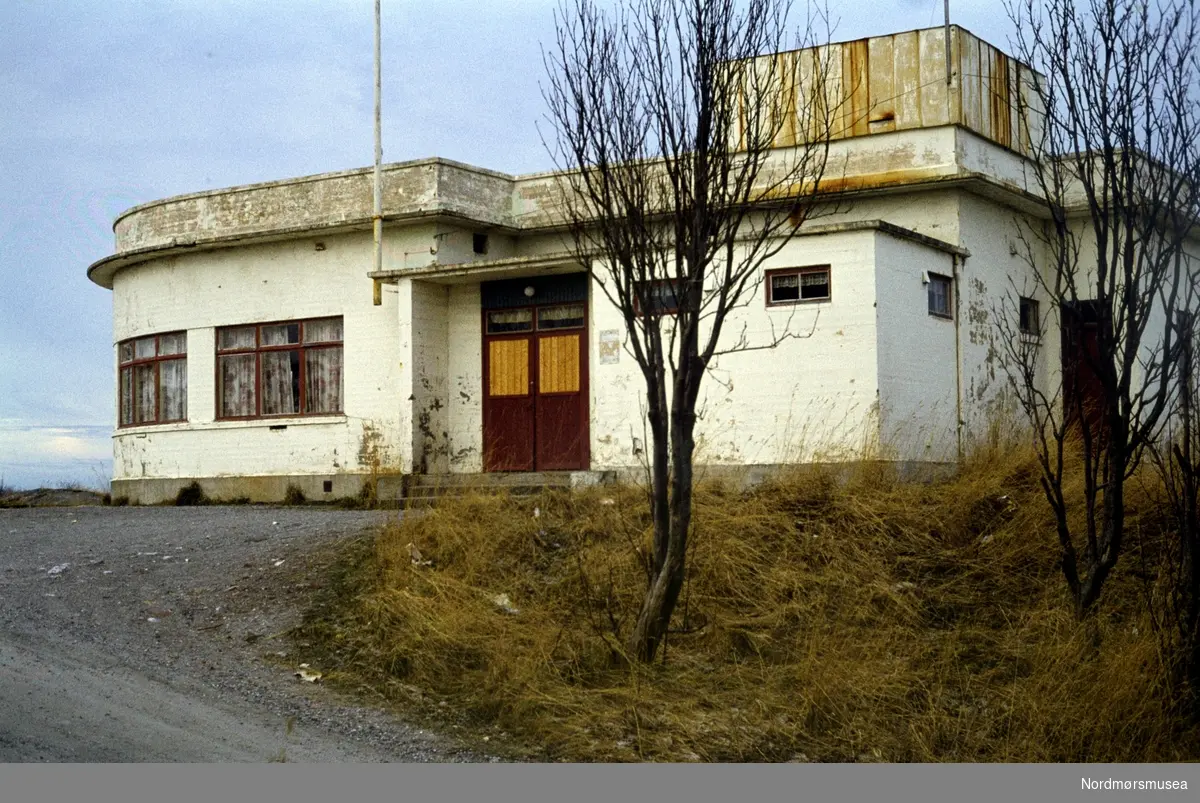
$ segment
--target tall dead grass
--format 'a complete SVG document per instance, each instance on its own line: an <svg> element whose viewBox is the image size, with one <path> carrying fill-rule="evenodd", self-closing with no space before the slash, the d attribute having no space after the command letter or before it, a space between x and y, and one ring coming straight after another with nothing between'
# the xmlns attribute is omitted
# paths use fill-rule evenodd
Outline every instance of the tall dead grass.
<svg viewBox="0 0 1200 803"><path fill-rule="evenodd" d="M297 634L329 676L412 706L416 698L514 735L540 758L581 760L836 761L1172 761L1199 758L1197 731L1172 717L1156 640L1149 630L1138 579L1123 569L1110 583L1095 621L1075 622L1058 569L1055 539L1029 455L993 449L973 457L953 479L930 484L900 482L886 465L867 464L837 476L831 469L802 469L745 493L710 483L699 488L688 580L662 662L643 667L623 660L622 642L635 617L646 582L640 558L649 545L650 524L644 491L627 486L523 497L476 495L446 501L427 515L401 520L342 566L342 576Z"/></svg>

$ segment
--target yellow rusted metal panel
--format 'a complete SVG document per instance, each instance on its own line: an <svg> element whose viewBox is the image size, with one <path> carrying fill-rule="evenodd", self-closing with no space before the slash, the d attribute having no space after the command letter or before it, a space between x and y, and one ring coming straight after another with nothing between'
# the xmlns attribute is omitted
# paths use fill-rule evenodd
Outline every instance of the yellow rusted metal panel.
<svg viewBox="0 0 1200 803"><path fill-rule="evenodd" d="M843 46L847 94L849 98L847 105L849 113L849 122L847 129L851 135L858 136L870 134L869 121L870 95L869 90L869 50L867 38L846 43Z"/></svg>
<svg viewBox="0 0 1200 803"><path fill-rule="evenodd" d="M991 110L990 108L991 127L984 134L998 143L1007 147L1011 145L1011 101L1009 67L1010 62L1008 56L994 47L992 53L993 57L991 73L990 88Z"/></svg>
<svg viewBox="0 0 1200 803"><path fill-rule="evenodd" d="M947 87L948 99L948 122L961 124L962 118L962 90L963 82L961 66L962 39L969 37L968 33L953 25L950 29L950 45L949 63L951 74L950 82ZM945 61L943 61L943 73L945 73Z"/></svg>
<svg viewBox="0 0 1200 803"><path fill-rule="evenodd" d="M994 49L989 44L981 42L979 71L976 79L981 97L979 125L973 127L975 131L986 136L991 131L993 122L993 106L992 70L994 59Z"/></svg>
<svg viewBox="0 0 1200 803"><path fill-rule="evenodd" d="M1032 87L1033 72L964 29L952 25L949 39L951 80L947 82L947 39L941 27L852 41L761 57L746 72L740 104L741 117L737 139L745 147L747 131L753 131L758 116L777 147L829 136L834 139L957 123L999 144L1027 152L1030 138L1019 113L1019 101L1037 102Z"/></svg>
<svg viewBox="0 0 1200 803"><path fill-rule="evenodd" d="M939 28L918 31L919 51L919 80L921 88L920 111L921 127L935 127L949 123L948 89L945 78L945 64L944 31Z"/></svg>
<svg viewBox="0 0 1200 803"><path fill-rule="evenodd" d="M539 345L539 393L572 393L580 391L580 346L578 334L540 338Z"/></svg>
<svg viewBox="0 0 1200 803"><path fill-rule="evenodd" d="M959 69L961 93L961 116L958 121L963 125L977 131L981 130L981 113L980 109L981 97L979 80L980 68L980 40L961 32L960 37Z"/></svg>
<svg viewBox="0 0 1200 803"><path fill-rule="evenodd" d="M895 97L896 127L900 130L921 127L921 97L919 41L917 31L893 35L893 77Z"/></svg>
<svg viewBox="0 0 1200 803"><path fill-rule="evenodd" d="M529 394L529 341L525 338L508 340L493 340L489 342L489 396L523 396Z"/></svg>
<svg viewBox="0 0 1200 803"><path fill-rule="evenodd" d="M822 116L813 120L818 128L828 122L832 138L839 139L847 136L844 110L846 105L845 96L842 51L840 45L830 45L817 48L814 53L814 57L812 65L814 77L824 74L823 89L814 87L813 92L816 97L815 103L819 106Z"/></svg>
<svg viewBox="0 0 1200 803"><path fill-rule="evenodd" d="M798 55L794 52L776 54L773 60L774 73L770 77L770 84L775 90L779 101L772 107L772 124L775 130L774 142L776 147L788 147L796 144L798 140L798 124L796 91L798 82L795 66Z"/></svg>
<svg viewBox="0 0 1200 803"><path fill-rule="evenodd" d="M874 37L868 41L869 84L868 88L870 101L869 116L869 133L877 133L896 130L896 106L894 74L894 56L893 37Z"/></svg>

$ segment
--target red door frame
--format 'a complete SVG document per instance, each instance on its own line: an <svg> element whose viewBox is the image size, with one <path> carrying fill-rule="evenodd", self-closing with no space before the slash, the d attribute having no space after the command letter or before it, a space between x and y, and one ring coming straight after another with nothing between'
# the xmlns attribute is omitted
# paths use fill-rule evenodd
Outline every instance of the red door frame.
<svg viewBox="0 0 1200 803"><path fill-rule="evenodd" d="M587 470L590 466L590 402L589 333L590 321L587 300L518 305L481 310L483 419L483 462L485 472L559 470ZM529 396L532 400L532 433L530 441L531 458L528 467L512 467L496 466L494 455L488 445L488 422L493 420L494 407L490 392L490 343L495 340L514 340L523 338L529 340L528 357ZM580 381L578 394L579 440L575 465L544 467L539 459L539 432L544 429L539 370L540 342L542 337L579 334L579 362ZM584 312L584 322L581 328L541 330L537 329L539 308L563 306L568 304L582 304ZM491 312L527 308L532 310L533 329L524 332L487 334L487 315ZM571 394L546 394L547 398Z"/></svg>
<svg viewBox="0 0 1200 803"><path fill-rule="evenodd" d="M1094 301L1082 301L1072 305L1062 304L1062 350L1063 398L1065 418L1078 424L1080 409L1092 437L1103 438L1105 434L1105 395L1101 380L1096 371L1096 365L1101 358L1099 350L1099 329L1104 325L1103 312Z"/></svg>

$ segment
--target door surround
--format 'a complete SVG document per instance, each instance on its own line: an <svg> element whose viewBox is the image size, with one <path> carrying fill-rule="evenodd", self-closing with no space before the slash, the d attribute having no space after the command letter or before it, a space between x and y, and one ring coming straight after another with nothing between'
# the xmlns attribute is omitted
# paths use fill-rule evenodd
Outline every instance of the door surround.
<svg viewBox="0 0 1200 803"><path fill-rule="evenodd" d="M590 466L590 428L588 275L580 273L495 281L481 283L481 312L483 471L511 471L587 470ZM499 360L503 360L502 373L495 374Z"/></svg>

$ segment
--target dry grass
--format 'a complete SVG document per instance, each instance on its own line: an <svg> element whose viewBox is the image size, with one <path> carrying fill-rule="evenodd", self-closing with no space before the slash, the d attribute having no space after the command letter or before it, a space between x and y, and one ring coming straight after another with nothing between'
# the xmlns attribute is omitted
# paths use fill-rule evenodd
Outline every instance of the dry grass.
<svg viewBox="0 0 1200 803"><path fill-rule="evenodd" d="M1157 647L1143 612L1141 582L1123 570L1109 583L1097 621L1079 626L1070 613L1044 502L1027 455L993 452L976 456L955 479L935 484L902 483L879 465L838 478L819 470L802 471L745 494L709 484L699 490L689 579L663 663L631 667L621 659L621 638L632 624L646 582L635 550L649 543L645 493L627 486L520 498L478 495L448 501L427 515L403 520L343 563L341 576L298 634L317 664L334 680L376 692L418 713L461 712L474 730L507 731L539 758L583 760L830 761L1173 761L1200 758L1198 733L1170 716ZM518 612L506 612L495 598L503 593Z"/></svg>

